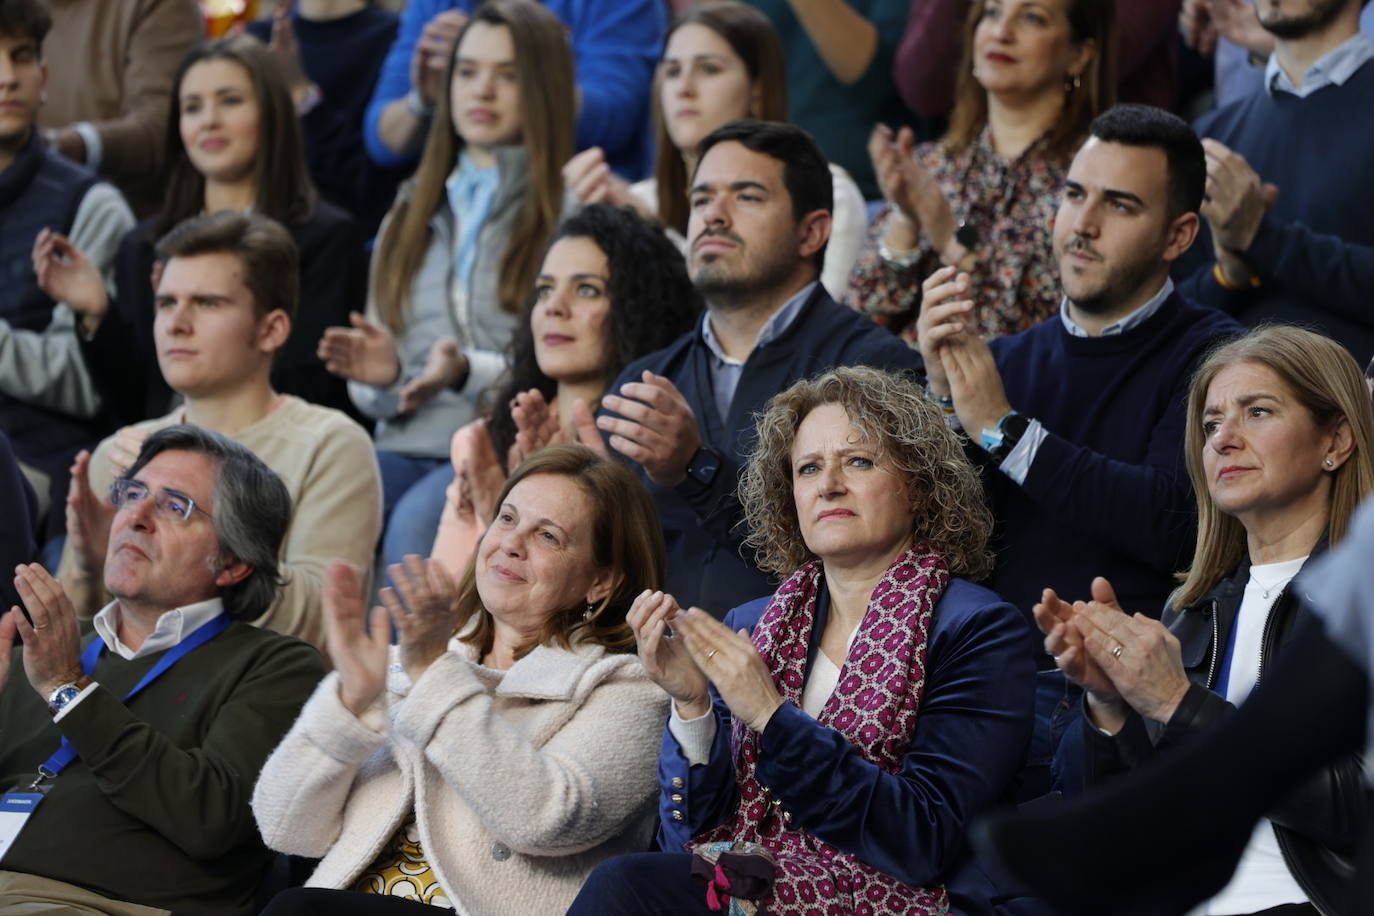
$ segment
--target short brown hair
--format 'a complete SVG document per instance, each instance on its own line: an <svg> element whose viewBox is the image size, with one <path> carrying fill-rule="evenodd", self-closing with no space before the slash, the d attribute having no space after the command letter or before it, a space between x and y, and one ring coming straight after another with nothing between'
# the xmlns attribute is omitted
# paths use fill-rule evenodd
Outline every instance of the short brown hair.
<svg viewBox="0 0 1374 916"><path fill-rule="evenodd" d="M610 595L592 610L580 604L554 612L536 641L520 649L518 657L540 645L555 644L569 649L575 642L592 642L614 653L635 651L635 639L625 617L636 596L646 589L661 589L665 574L666 554L657 508L643 483L621 462L601 456L582 445L560 445L547 448L529 458L512 473L495 501L497 506L503 504L511 490L525 478L544 473L573 479L588 496L595 514L592 524L594 558L599 567L610 568L616 577ZM458 632L484 655L492 649L494 628L491 614L483 607L476 586L477 549L464 574L458 589Z"/></svg>
<svg viewBox="0 0 1374 916"><path fill-rule="evenodd" d="M216 213L192 218L179 223L156 243L157 260L164 262L176 257L192 257L205 254L224 253L235 255L243 266L244 282L252 294L256 315L260 318L273 311L281 309L294 324L299 297L299 273L297 248L291 234L275 220L257 213L234 211L221 211Z"/></svg>
<svg viewBox="0 0 1374 916"><path fill-rule="evenodd" d="M941 411L912 379L865 366L837 367L812 379L799 381L770 400L757 421L757 440L741 477L739 492L748 533L746 543L755 549L760 567L784 577L815 557L802 538L794 497L791 452L799 426L812 411L829 403L842 405L851 423L877 451L877 458L904 476L914 521L913 536L942 556L951 572L977 581L992 572L992 557L986 546L994 523L977 474L955 433L946 426Z"/></svg>
<svg viewBox="0 0 1374 916"><path fill-rule="evenodd" d="M1198 507L1198 532L1193 560L1170 604L1179 608L1195 603L1220 581L1231 574L1246 556L1246 531L1239 520L1222 512L1210 495L1201 456L1207 443L1203 423L1208 387L1223 369L1241 363L1253 363L1271 369L1319 428L1329 429L1344 419L1350 426L1354 449L1348 460L1334 470L1326 532L1332 545L1343 539L1355 509L1374 488L1374 413L1361 370L1347 349L1321 334L1293 326L1271 325L1260 327L1214 348L1199 366L1190 385L1185 432L1185 456Z"/></svg>

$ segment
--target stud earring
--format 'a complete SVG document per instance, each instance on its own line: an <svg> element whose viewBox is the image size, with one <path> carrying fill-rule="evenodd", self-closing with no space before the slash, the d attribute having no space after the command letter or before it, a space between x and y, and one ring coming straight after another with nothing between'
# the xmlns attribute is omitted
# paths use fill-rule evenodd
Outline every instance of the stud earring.
<svg viewBox="0 0 1374 916"><path fill-rule="evenodd" d="M1064 88L1067 95L1077 90L1081 87L1081 77L1078 73L1070 76L1066 74Z"/></svg>
<svg viewBox="0 0 1374 916"><path fill-rule="evenodd" d="M1325 461L1325 466L1329 469L1334 468L1334 460L1328 457Z"/></svg>
<svg viewBox="0 0 1374 916"><path fill-rule="evenodd" d="M588 601L584 612L583 619L584 622L590 621L594 615L595 611L595 607L592 602Z"/></svg>

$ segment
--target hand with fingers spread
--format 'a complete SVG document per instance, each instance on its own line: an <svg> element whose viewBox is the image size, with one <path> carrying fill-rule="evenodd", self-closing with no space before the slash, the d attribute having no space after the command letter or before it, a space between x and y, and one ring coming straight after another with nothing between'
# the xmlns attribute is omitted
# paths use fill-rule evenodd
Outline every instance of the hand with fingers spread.
<svg viewBox="0 0 1374 916"><path fill-rule="evenodd" d="M1086 654L1108 677L1122 700L1143 717L1167 724L1190 687L1190 683L1183 665L1179 640L1160 622L1140 614L1128 615L1117 605L1114 592L1106 579L1094 580L1094 601L1084 603L1075 616L1074 624L1081 635ZM1099 725L1109 731L1114 730L1107 725Z"/></svg>
<svg viewBox="0 0 1374 916"><path fill-rule="evenodd" d="M920 310L917 322L917 342L927 371L929 388L936 396L946 397L950 395L948 379L942 356L944 346L974 327L972 320L974 304L970 297L971 279L967 273L960 272L954 267L947 266L936 270L923 282Z"/></svg>
<svg viewBox="0 0 1374 916"><path fill-rule="evenodd" d="M336 560L327 571L327 580L322 594L327 652L333 666L339 674L339 696L344 706L357 717L361 715L384 693L390 643L390 623L385 609L377 606L367 613L361 577L349 564Z"/></svg>
<svg viewBox="0 0 1374 916"><path fill-rule="evenodd" d="M673 627L681 636L692 659L713 685L734 716L752 730L761 733L783 701L747 630L734 631L698 607L676 616Z"/></svg>
<svg viewBox="0 0 1374 916"><path fill-rule="evenodd" d="M602 401L602 406L620 416L602 415L595 421L599 429L610 434L609 447L642 465L650 479L661 486L674 486L685 478L688 465L702 443L696 417L688 401L668 378L646 370L640 382L627 382L617 394L607 394Z"/></svg>
<svg viewBox="0 0 1374 916"><path fill-rule="evenodd" d="M1276 201L1279 190L1275 185L1263 182L1244 157L1215 140L1209 138L1202 141L1206 158L1207 178L1201 214L1207 220L1212 232L1214 246L1219 256L1243 254L1251 245L1265 215Z"/></svg>
<svg viewBox="0 0 1374 916"><path fill-rule="evenodd" d="M108 310L109 300L104 281L94 263L65 236L45 227L36 237L32 251L33 268L38 285L50 298L65 304L80 316L87 333L93 333L99 326Z"/></svg>
<svg viewBox="0 0 1374 916"><path fill-rule="evenodd" d="M957 415L966 433L976 439L983 429L993 429L1011 409L995 359L987 343L975 335L965 335L956 342L946 345L942 357Z"/></svg>
<svg viewBox="0 0 1374 916"><path fill-rule="evenodd" d="M387 328L373 322L360 313L354 312L350 314L350 327L328 327L318 344L317 353L329 372L354 381L381 387L391 386L402 372L394 337Z"/></svg>
<svg viewBox="0 0 1374 916"><path fill-rule="evenodd" d="M393 586L382 589L381 598L396 624L401 664L412 683L416 682L428 667L448 650L448 643L457 630L457 587L441 563L414 555L407 555L402 563L389 565L387 572Z"/></svg>
<svg viewBox="0 0 1374 916"><path fill-rule="evenodd" d="M516 395L511 404L511 416L516 428L516 436L507 455L507 472L512 473L529 456L551 444L557 444L561 435L558 413L554 406L547 401L542 392L536 388Z"/></svg>
<svg viewBox="0 0 1374 916"><path fill-rule="evenodd" d="M635 635L639 657L649 677L672 697L679 715L685 719L699 718L711 709L707 677L696 664L687 649L683 637L674 633L670 629L682 612L673 596L660 591L645 590L636 598L627 614L627 621Z"/></svg>
<svg viewBox="0 0 1374 916"><path fill-rule="evenodd" d="M419 375L408 381L401 391L399 396L398 413L409 414L421 408L447 387L456 386L469 372L469 361L454 339L446 338L437 341L432 345L425 364Z"/></svg>
<svg viewBox="0 0 1374 916"><path fill-rule="evenodd" d="M78 574L89 583L103 584L103 573L111 526L116 510L107 498L103 498L94 492L89 480L91 453L84 450L78 453L70 471L71 475L65 509L66 528Z"/></svg>
<svg viewBox="0 0 1374 916"><path fill-rule="evenodd" d="M1112 682L1095 662L1086 653L1082 637L1073 621L1079 605L1086 602L1069 603L1060 598L1053 589L1045 588L1042 594L1042 601L1033 606L1033 617L1044 637L1044 649L1054 658L1056 665L1071 681L1090 693L1108 700L1120 700Z"/></svg>
<svg viewBox="0 0 1374 916"><path fill-rule="evenodd" d="M32 563L16 567L14 583L28 617L17 607L10 610L9 617L24 645L22 658L27 677L32 687L44 701L61 686L78 680L82 675L80 660L80 633L74 608L61 586L40 564Z"/></svg>

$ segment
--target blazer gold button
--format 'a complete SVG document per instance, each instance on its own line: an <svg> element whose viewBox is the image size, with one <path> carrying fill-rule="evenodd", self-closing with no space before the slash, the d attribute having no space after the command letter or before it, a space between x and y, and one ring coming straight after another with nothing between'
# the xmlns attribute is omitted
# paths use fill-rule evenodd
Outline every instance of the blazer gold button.
<svg viewBox="0 0 1374 916"><path fill-rule="evenodd" d="M685 784L683 778L679 777L673 777L671 780L672 787L677 788L683 788Z"/></svg>
<svg viewBox="0 0 1374 916"><path fill-rule="evenodd" d="M680 794L675 793L671 797L671 801L675 804L679 804L683 803L684 797Z"/></svg>
<svg viewBox="0 0 1374 916"><path fill-rule="evenodd" d="M498 842L492 846L491 854L494 860L499 861L506 861L511 857L512 853L509 847L502 843Z"/></svg>
<svg viewBox="0 0 1374 916"><path fill-rule="evenodd" d="M682 821L684 818L684 816L680 810L674 809L671 814L672 819L675 821Z"/></svg>

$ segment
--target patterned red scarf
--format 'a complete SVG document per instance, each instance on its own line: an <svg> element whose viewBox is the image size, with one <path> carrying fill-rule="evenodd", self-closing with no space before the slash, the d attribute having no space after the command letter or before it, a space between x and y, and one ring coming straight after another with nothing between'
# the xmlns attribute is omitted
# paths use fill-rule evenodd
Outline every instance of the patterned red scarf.
<svg viewBox="0 0 1374 916"><path fill-rule="evenodd" d="M898 557L875 588L839 676L837 685L817 720L843 734L868 762L895 774L914 735L925 684L925 661L933 611L951 579L943 560L920 544ZM944 887L920 888L908 886L792 825L755 777L760 737L735 718L731 735L740 799L732 818L695 838L692 845L731 840L759 843L779 859L770 907L784 913L811 904L828 914L864 913L874 916L947 913L949 904ZM781 585L752 632L754 641L782 697L800 708L821 583L821 563L817 559L801 567Z"/></svg>

